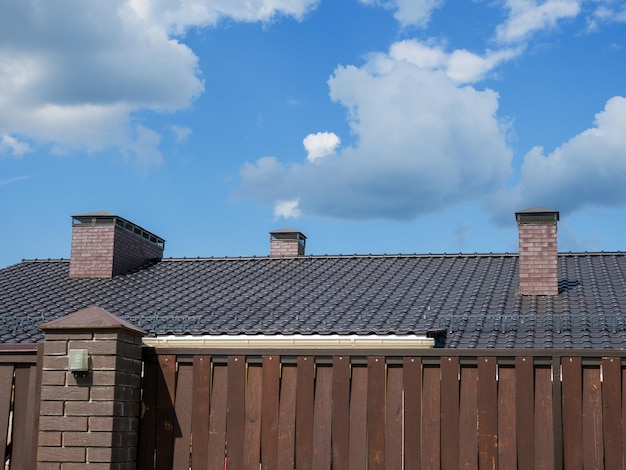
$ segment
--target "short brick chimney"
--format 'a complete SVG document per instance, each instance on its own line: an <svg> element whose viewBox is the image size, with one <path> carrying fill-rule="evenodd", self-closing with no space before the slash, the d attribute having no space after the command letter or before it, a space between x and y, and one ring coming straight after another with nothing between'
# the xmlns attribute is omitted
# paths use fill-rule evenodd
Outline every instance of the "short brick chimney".
<svg viewBox="0 0 626 470"><path fill-rule="evenodd" d="M558 295L557 223L559 218L559 212L539 207L535 207L516 213L519 235L519 292L523 295Z"/></svg>
<svg viewBox="0 0 626 470"><path fill-rule="evenodd" d="M305 253L306 236L300 232L290 228L285 228L277 231L270 232L270 257L292 257L303 256Z"/></svg>
<svg viewBox="0 0 626 470"><path fill-rule="evenodd" d="M162 259L165 240L122 218L107 212L96 212L87 214L72 216L72 240L70 266L70 278L109 278L129 271L152 261Z"/></svg>

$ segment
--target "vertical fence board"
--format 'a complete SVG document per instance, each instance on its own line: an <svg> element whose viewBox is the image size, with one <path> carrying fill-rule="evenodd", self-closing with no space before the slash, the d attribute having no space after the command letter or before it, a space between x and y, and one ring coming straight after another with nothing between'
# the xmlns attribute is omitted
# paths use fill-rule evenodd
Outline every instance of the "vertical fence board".
<svg viewBox="0 0 626 470"><path fill-rule="evenodd" d="M228 388L228 367L223 365L214 365L211 390L211 397L209 421L209 445L208 449L209 461L208 469L213 470L221 470L224 466L225 462L226 438L226 415Z"/></svg>
<svg viewBox="0 0 626 470"><path fill-rule="evenodd" d="M142 407L139 425L139 444L137 454L137 467L143 469L154 469L154 464L156 441L157 415L156 412L158 363L150 361L145 361L142 382Z"/></svg>
<svg viewBox="0 0 626 470"><path fill-rule="evenodd" d="M13 430L11 468L28 468L28 464L31 460L31 456L33 452L32 445L32 439L33 425L32 420L33 416L28 414L29 402L29 388L34 385L31 381L30 366L25 366L20 364L15 367L15 381Z"/></svg>
<svg viewBox="0 0 626 470"><path fill-rule="evenodd" d="M314 398L314 387L315 365L313 357L301 356L297 358L298 366L298 372L296 390L296 466L297 470L310 470L312 466L313 442L313 420Z"/></svg>
<svg viewBox="0 0 626 470"><path fill-rule="evenodd" d="M350 431L349 466L350 470L359 470L367 468L367 389L368 371L366 367L352 365L352 385L350 405Z"/></svg>
<svg viewBox="0 0 626 470"><path fill-rule="evenodd" d="M423 366L423 379L422 398L423 402L422 413L422 428L424 431L422 434L422 468L425 470L438 470L441 466L440 454L441 450L440 433L440 369L439 365L433 365L429 364Z"/></svg>
<svg viewBox="0 0 626 470"><path fill-rule="evenodd" d="M208 470L209 417L210 387L211 357L204 355L195 355L193 359L193 384L192 407L192 468L195 470Z"/></svg>
<svg viewBox="0 0 626 470"><path fill-rule="evenodd" d="M494 469L498 468L497 459L497 393L496 370L496 359L492 357L480 357L478 360L478 403L479 425L479 465L481 469Z"/></svg>
<svg viewBox="0 0 626 470"><path fill-rule="evenodd" d="M312 465L313 470L323 470L331 468L331 427L332 411L332 367L326 366L317 366L315 393L314 412L313 446Z"/></svg>
<svg viewBox="0 0 626 470"><path fill-rule="evenodd" d="M185 469L189 468L191 447L190 446L192 411L193 381L193 364L179 364L178 369L178 377L176 387L175 409L178 425L180 432L176 433L174 437L174 463L173 468L178 468Z"/></svg>
<svg viewBox="0 0 626 470"><path fill-rule="evenodd" d="M552 368L549 366L537 366L535 369L535 469L554 469L554 446L553 423L552 388Z"/></svg>
<svg viewBox="0 0 626 470"><path fill-rule="evenodd" d="M6 449L8 441L9 421L11 403L14 368L13 364L0 364L0 449Z"/></svg>
<svg viewBox="0 0 626 470"><path fill-rule="evenodd" d="M459 392L459 362L458 357L441 358L441 440L445 445L445 450L441 455L441 467L445 470L457 470L459 466L459 405L460 401Z"/></svg>
<svg viewBox="0 0 626 470"><path fill-rule="evenodd" d="M385 361L384 357L370 357L368 360L368 377L367 410L368 468L373 470L384 469L385 461Z"/></svg>
<svg viewBox="0 0 626 470"><path fill-rule="evenodd" d="M622 411L621 394L621 362L619 358L603 358L602 363L603 378L602 385L604 449L605 468L622 468L622 454L623 450L621 437L622 435L622 428L621 415Z"/></svg>
<svg viewBox="0 0 626 470"><path fill-rule="evenodd" d="M467 366L463 365L460 370L461 376L459 406L459 468L469 470L478 468L478 371L476 366Z"/></svg>
<svg viewBox="0 0 626 470"><path fill-rule="evenodd" d="M403 466L402 452L403 450L403 432L402 428L403 424L403 369L399 366L388 366L387 371L386 415L385 461L384 469L389 470L397 469L402 470Z"/></svg>
<svg viewBox="0 0 626 470"><path fill-rule="evenodd" d="M562 403L561 399L562 393L561 370L561 357L556 355L552 357L552 391L551 400L552 410L553 460L554 468L563 468L564 464L563 447L562 411Z"/></svg>
<svg viewBox="0 0 626 470"><path fill-rule="evenodd" d="M246 378L246 362L244 356L229 356L228 361L228 377L227 381L228 385L226 425L226 451L227 465L229 470L243 470L243 464L244 443L245 425L245 400Z"/></svg>
<svg viewBox="0 0 626 470"><path fill-rule="evenodd" d="M534 440L534 369L532 357L517 357L515 362L516 384L516 428L518 468L523 469L533 469L535 464Z"/></svg>
<svg viewBox="0 0 626 470"><path fill-rule="evenodd" d="M622 463L623 461L622 468L626 465L626 403L626 368L622 367L621 374L622 392L621 397L622 407L621 411L622 423L622 450L623 448ZM622 362L622 358L620 358L620 362Z"/></svg>
<svg viewBox="0 0 626 470"><path fill-rule="evenodd" d="M564 466L565 470L578 470L583 468L582 416L582 366L580 357L564 357L562 361L562 411L564 459Z"/></svg>
<svg viewBox="0 0 626 470"><path fill-rule="evenodd" d="M417 357L404 357L403 362L404 400L405 443L404 450L404 464L406 470L421 470L421 462L422 442L421 438L422 406L422 381L421 358Z"/></svg>
<svg viewBox="0 0 626 470"><path fill-rule="evenodd" d="M284 365L282 368L282 374L280 390L279 415L278 448L278 459L277 470L293 470L295 462L295 432L296 410L297 367L290 365Z"/></svg>
<svg viewBox="0 0 626 470"><path fill-rule="evenodd" d="M591 366L583 366L582 374L583 380L583 411L582 415L583 419L583 462L584 468L602 468L604 459L603 450L602 413L601 387L600 376L600 368L598 364Z"/></svg>
<svg viewBox="0 0 626 470"><path fill-rule="evenodd" d="M517 463L516 440L516 431L515 384L516 372L513 367L501 366L498 370L498 459L499 467L504 469L511 468L516 468Z"/></svg>
<svg viewBox="0 0 626 470"><path fill-rule="evenodd" d="M349 452L350 418L349 412L350 406L350 356L334 356L333 361L332 409L332 454L333 470L348 470L349 466Z"/></svg>
<svg viewBox="0 0 626 470"><path fill-rule="evenodd" d="M273 470L277 468L278 462L279 404L280 376L280 360L279 356L263 356L262 396L261 425L261 439L262 465L261 470Z"/></svg>
<svg viewBox="0 0 626 470"><path fill-rule="evenodd" d="M174 437L177 427L176 416L174 407L176 375L176 356L172 355L159 355L158 360L159 366L157 376L157 417L156 440L156 470L162 470L172 469L173 460L173 449Z"/></svg>
<svg viewBox="0 0 626 470"><path fill-rule="evenodd" d="M41 358L42 348L39 348L38 363L25 363L16 365L15 370L14 409L11 468L34 468L36 464L38 427L38 422L41 376Z"/></svg>
<svg viewBox="0 0 626 470"><path fill-rule="evenodd" d="M256 364L247 366L247 380L245 386L245 418L244 439L243 468L251 470L259 470L261 446L261 433L262 417L261 417L263 390L263 366Z"/></svg>

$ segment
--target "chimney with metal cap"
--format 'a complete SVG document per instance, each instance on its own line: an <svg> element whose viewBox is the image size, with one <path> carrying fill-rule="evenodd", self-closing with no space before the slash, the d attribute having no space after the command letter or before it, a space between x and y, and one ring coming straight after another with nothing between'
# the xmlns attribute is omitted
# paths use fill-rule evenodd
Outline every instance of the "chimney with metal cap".
<svg viewBox="0 0 626 470"><path fill-rule="evenodd" d="M74 278L108 278L128 272L149 262L162 259L165 240L120 217L107 212L95 212L86 214L72 216L72 240L69 277Z"/></svg>
<svg viewBox="0 0 626 470"><path fill-rule="evenodd" d="M558 289L557 224L560 212L538 207L516 212L519 235L519 292L523 295L558 295Z"/></svg>
<svg viewBox="0 0 626 470"><path fill-rule="evenodd" d="M276 231L270 232L270 257L292 257L303 256L305 253L306 236L300 232L290 228L285 228Z"/></svg>

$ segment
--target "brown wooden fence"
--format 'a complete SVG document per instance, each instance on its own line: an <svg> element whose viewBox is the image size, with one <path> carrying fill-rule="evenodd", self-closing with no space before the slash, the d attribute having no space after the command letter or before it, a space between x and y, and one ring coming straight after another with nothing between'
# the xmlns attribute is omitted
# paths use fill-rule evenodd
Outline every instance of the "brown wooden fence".
<svg viewBox="0 0 626 470"><path fill-rule="evenodd" d="M38 365L38 345L18 345L0 344L0 449L4 449L3 468L18 469L36 469L37 441L41 374Z"/></svg>
<svg viewBox="0 0 626 470"><path fill-rule="evenodd" d="M315 356L303 351L264 352L181 350L147 350L143 383L143 401L137 469L183 469L340 469L577 468L624 468L626 393L626 352L603 351L445 351L439 350L390 352L372 351L317 351ZM0 346L0 436L12 469L35 469L40 374L37 365L37 348Z"/></svg>
<svg viewBox="0 0 626 470"><path fill-rule="evenodd" d="M444 351L362 352L320 351L314 356L301 351L285 355L218 352L161 350L150 352L145 363L138 469L266 469L270 470L347 469L484 469L623 468L625 434L622 426L626 400L626 376L620 353L571 351Z"/></svg>

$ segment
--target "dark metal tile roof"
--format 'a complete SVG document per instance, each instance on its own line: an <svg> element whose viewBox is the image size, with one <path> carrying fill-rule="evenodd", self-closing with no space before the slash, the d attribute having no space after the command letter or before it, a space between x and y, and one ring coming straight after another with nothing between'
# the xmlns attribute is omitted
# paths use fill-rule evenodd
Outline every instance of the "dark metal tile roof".
<svg viewBox="0 0 626 470"><path fill-rule="evenodd" d="M37 342L43 337L38 325L89 306L97 305L154 335L177 334L408 334L442 330L446 332L446 346L458 348L620 348L626 347L626 253L559 254L560 295L551 297L520 296L517 292L517 255L504 254L474 255L316 256L283 259L266 258L168 259L110 279L72 279L68 278L69 260L42 260L28 261L0 270L0 342Z"/></svg>

